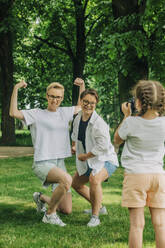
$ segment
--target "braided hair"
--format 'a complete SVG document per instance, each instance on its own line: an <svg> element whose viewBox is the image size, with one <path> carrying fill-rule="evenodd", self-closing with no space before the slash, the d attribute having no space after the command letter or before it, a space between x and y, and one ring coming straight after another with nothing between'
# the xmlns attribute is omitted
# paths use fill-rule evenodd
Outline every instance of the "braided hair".
<svg viewBox="0 0 165 248"><path fill-rule="evenodd" d="M147 111L148 109L152 109L157 111L158 112L160 116L164 114L165 110L165 89L161 83L157 81L145 80L140 80L137 84L133 90L133 94L135 98L140 100L141 104L141 110L139 114L140 116L144 115Z"/></svg>

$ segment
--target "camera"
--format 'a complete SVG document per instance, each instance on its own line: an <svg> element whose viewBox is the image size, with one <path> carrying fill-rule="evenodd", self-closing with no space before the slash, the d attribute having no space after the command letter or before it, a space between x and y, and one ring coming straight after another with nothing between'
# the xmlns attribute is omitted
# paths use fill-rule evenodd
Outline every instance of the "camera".
<svg viewBox="0 0 165 248"><path fill-rule="evenodd" d="M127 107L129 102L131 105L131 110L132 114L136 112L135 103L135 98L134 97L130 98L127 102ZM120 112L123 113L122 110L121 106L120 108Z"/></svg>

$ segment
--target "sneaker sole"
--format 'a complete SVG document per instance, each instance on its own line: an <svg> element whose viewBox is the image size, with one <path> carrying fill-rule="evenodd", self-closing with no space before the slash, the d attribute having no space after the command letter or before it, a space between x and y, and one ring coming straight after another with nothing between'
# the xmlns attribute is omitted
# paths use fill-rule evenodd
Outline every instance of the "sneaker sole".
<svg viewBox="0 0 165 248"><path fill-rule="evenodd" d="M87 225L87 227L96 227L100 225L102 223L100 223L96 225Z"/></svg>
<svg viewBox="0 0 165 248"><path fill-rule="evenodd" d="M50 223L50 222L43 220L41 221L46 224L54 225L62 227L66 226L66 224L62 225Z"/></svg>

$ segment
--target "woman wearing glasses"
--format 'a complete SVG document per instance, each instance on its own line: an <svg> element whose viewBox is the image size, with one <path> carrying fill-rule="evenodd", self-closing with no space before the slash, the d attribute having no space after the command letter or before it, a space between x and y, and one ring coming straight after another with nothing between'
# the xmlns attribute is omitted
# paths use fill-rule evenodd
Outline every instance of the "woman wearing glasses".
<svg viewBox="0 0 165 248"><path fill-rule="evenodd" d="M92 209L86 210L86 213L91 213L92 215L90 220L86 226L92 227L96 226L100 224L99 214L107 214L106 208L102 206L102 192L101 183L109 178L116 169L118 164L117 156L111 143L109 131L109 127L99 115L95 111L96 105L98 102L98 96L97 92L93 89L87 89L81 93L80 98L81 107L82 111L79 112L74 121L73 126L72 141L73 139L72 148L72 152L76 151L76 161L77 171L73 178L72 187L89 202L90 202ZM88 183L88 181L90 186L88 187L84 184Z"/></svg>
<svg viewBox="0 0 165 248"><path fill-rule="evenodd" d="M46 97L48 105L46 109L37 108L28 110L18 110L17 105L17 100L18 90L21 88L26 88L27 86L26 82L22 81L16 84L13 90L10 107L10 116L24 121L27 126L30 126L31 133L34 149L34 162L32 167L35 174L42 182L44 186L53 185L53 192L51 198L38 192L33 193L34 202L36 202L38 211L45 211L45 203L48 203L48 208L43 217L42 222L61 226L65 226L65 225L56 213L57 210L67 214L71 213L72 209L72 201L70 189L72 181L71 176L67 173L64 162L64 158L71 156L69 132L69 123L72 119L74 114L75 114L81 109L80 105L73 107L59 107L64 97L64 86L58 83L51 83L47 88L46 93ZM84 81L78 77L73 84L80 86L80 94L85 88ZM58 185L54 184L58 183Z"/></svg>

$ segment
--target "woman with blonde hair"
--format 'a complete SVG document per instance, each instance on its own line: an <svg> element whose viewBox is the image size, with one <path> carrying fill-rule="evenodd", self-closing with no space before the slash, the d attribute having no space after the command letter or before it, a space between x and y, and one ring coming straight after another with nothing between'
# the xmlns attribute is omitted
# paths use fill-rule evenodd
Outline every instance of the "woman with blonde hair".
<svg viewBox="0 0 165 248"><path fill-rule="evenodd" d="M33 170L35 174L41 181L44 186L53 185L53 192L51 198L36 191L33 195L34 200L37 205L37 211L45 211L45 203L48 203L48 208L43 217L42 222L61 226L65 226L65 225L56 213L57 210L67 214L71 213L72 209L72 199L70 189L72 182L72 177L67 173L64 161L65 158L71 156L69 128L69 123L72 119L74 114L76 114L81 108L78 100L78 105L74 107L60 107L61 104L64 98L64 86L58 83L51 83L47 88L46 93L46 97L48 105L46 109L37 108L28 110L19 110L17 106L17 97L19 89L27 87L25 80L15 85L12 94L10 108L10 116L24 121L26 125L30 127L34 149L34 155ZM73 84L80 86L80 93L85 89L84 81L78 77ZM54 189L56 183L58 184Z"/></svg>

